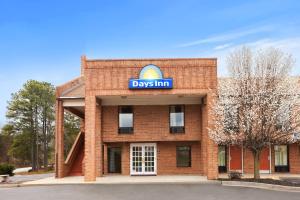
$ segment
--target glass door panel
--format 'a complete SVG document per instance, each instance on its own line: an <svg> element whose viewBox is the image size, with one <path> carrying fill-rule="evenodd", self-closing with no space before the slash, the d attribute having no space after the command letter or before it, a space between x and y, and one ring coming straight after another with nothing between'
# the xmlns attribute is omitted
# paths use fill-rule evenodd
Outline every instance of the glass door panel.
<svg viewBox="0 0 300 200"><path fill-rule="evenodd" d="M140 143L138 144L131 144L130 153L130 165L131 169L130 171L131 175L155 175L156 173L156 144L154 143Z"/></svg>

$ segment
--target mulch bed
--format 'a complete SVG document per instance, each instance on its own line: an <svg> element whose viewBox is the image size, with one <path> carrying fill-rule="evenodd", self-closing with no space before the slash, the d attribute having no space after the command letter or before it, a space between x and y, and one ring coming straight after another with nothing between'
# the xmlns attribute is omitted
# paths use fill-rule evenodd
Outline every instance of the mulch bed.
<svg viewBox="0 0 300 200"><path fill-rule="evenodd" d="M242 179L218 179L221 181L234 181L251 182L261 183L270 184L278 185L289 186L300 187L300 179L294 178L288 178L280 180L272 179L258 179L248 178L244 178Z"/></svg>

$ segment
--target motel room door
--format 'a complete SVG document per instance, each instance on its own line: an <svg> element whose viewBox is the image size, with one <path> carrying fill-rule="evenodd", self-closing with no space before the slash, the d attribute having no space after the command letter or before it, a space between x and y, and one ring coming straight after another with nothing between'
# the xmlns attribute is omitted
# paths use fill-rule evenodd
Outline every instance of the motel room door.
<svg viewBox="0 0 300 200"><path fill-rule="evenodd" d="M157 163L156 152L156 144L154 143L132 143L130 146L130 174L133 175L156 175L156 168Z"/></svg>
<svg viewBox="0 0 300 200"><path fill-rule="evenodd" d="M229 170L234 171L242 172L242 160L243 154L242 147L240 146L235 145L233 146L229 146Z"/></svg>
<svg viewBox="0 0 300 200"><path fill-rule="evenodd" d="M260 173L270 173L270 148L264 148L261 153L260 158Z"/></svg>

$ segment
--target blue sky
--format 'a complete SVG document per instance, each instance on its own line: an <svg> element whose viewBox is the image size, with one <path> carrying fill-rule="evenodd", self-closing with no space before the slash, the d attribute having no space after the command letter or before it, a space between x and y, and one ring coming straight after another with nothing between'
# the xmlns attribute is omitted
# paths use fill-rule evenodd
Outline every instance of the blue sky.
<svg viewBox="0 0 300 200"><path fill-rule="evenodd" d="M219 62L219 76L226 74L225 65L226 55L235 48L246 44L254 49L272 46L280 48L286 52L292 53L297 62L292 73L296 75L300 75L300 1L259 1L255 0L243 1L228 1L172 0L168 1L158 0L144 1L140 0L130 1L99 1L51 0L46 1L18 0L1 0L0 5L0 111L0 126L5 123L6 106L12 92L16 92L27 79L34 79L48 81L55 85L60 84L79 75L80 71L80 56L84 54L89 58L131 58L154 57L217 57Z"/></svg>

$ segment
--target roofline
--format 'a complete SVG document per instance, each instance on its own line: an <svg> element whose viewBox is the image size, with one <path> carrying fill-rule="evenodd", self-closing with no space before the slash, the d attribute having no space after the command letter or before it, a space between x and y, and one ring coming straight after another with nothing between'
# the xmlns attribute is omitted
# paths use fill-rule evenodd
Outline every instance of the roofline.
<svg viewBox="0 0 300 200"><path fill-rule="evenodd" d="M102 59L86 59L87 62L91 62L100 61L104 62L113 61L157 61L155 60L159 61L178 60L217 60L217 58L215 57L210 58L192 57L184 58L120 58Z"/></svg>
<svg viewBox="0 0 300 200"><path fill-rule="evenodd" d="M80 99L85 99L85 97L58 97L55 99L61 100L66 99L67 100Z"/></svg>

